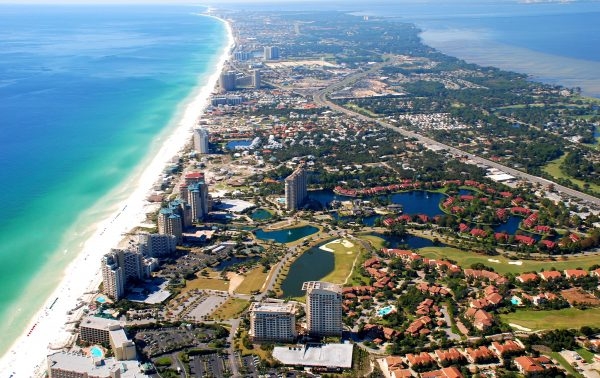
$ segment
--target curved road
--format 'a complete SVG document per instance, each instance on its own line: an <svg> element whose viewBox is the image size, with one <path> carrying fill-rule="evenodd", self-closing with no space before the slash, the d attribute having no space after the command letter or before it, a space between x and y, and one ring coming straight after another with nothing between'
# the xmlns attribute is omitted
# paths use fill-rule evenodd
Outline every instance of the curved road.
<svg viewBox="0 0 600 378"><path fill-rule="evenodd" d="M346 77L340 82L332 85L314 94L313 98L316 103L320 105L356 118L366 121L375 122L381 126L395 131L409 138L413 138L419 141L419 143L435 146L459 156L464 156L478 163L501 170L522 180L543 185L552 184L557 191L593 204L600 208L600 198L595 197L579 191L560 185L555 182L536 176L515 169L467 152L416 133L393 125L384 121L378 119L363 115L338 105L327 99L327 96L336 89L348 86L353 82L384 66L386 63L375 64L368 70Z"/></svg>

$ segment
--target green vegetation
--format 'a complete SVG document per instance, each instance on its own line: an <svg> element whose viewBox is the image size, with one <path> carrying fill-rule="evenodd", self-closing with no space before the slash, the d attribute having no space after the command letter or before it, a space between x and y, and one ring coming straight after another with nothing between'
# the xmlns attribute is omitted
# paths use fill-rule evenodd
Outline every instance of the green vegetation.
<svg viewBox="0 0 600 378"><path fill-rule="evenodd" d="M186 282L186 286L184 291L188 291L196 289L204 290L202 289L211 290L220 290L227 291L229 287L229 282L219 278L210 278L200 277Z"/></svg>
<svg viewBox="0 0 600 378"><path fill-rule="evenodd" d="M509 273L518 274L523 272L534 271L549 270L553 267L558 270L573 269L580 267L584 269L598 263L598 256L570 257L564 260L560 258L555 261L547 260L543 261L531 260L519 260L522 265L508 264L517 260L512 260L502 256L488 256L460 250L456 248L448 247L426 247L418 250L416 252L427 258L442 259L446 259L454 261L463 268L469 268L471 265L479 263L492 268L499 274L505 274Z"/></svg>
<svg viewBox="0 0 600 378"><path fill-rule="evenodd" d="M578 377L583 378L583 376L579 373L557 352L553 352L549 354L552 358L559 362L562 367L570 374L575 377Z"/></svg>
<svg viewBox="0 0 600 378"><path fill-rule="evenodd" d="M241 299L233 298L229 298L226 302L215 311L212 315L213 318L218 320L225 319L230 319L238 317L249 305L248 301Z"/></svg>
<svg viewBox="0 0 600 378"><path fill-rule="evenodd" d="M242 294L251 294L254 292L260 291L267 277L268 273L263 271L265 270L261 267L256 267L247 273L242 283L236 288L235 292Z"/></svg>
<svg viewBox="0 0 600 378"><path fill-rule="evenodd" d="M575 351L588 363L593 363L594 361L594 353L591 352L587 349L583 348L579 348Z"/></svg>
<svg viewBox="0 0 600 378"><path fill-rule="evenodd" d="M360 246L344 239L340 239L338 243L338 241L331 242L325 245L325 247L331 249L335 259L334 268L329 274L319 280L335 283L342 284L346 283L352 272L355 261L357 261L361 252Z"/></svg>
<svg viewBox="0 0 600 378"><path fill-rule="evenodd" d="M518 310L513 313L499 315L503 322L516 324L533 330L552 329L560 329L579 328L583 326L594 326L600 323L600 308L581 310L574 308L565 308L567 309L538 311L528 310Z"/></svg>
<svg viewBox="0 0 600 378"><path fill-rule="evenodd" d="M562 180L569 180L573 183L582 188L589 186L590 189L596 192L600 192L600 185L595 184L591 183L587 183L583 181L567 175L561 170L561 166L563 165L567 155L564 155L559 158L551 161L543 168L543 171L547 173L553 177L560 182Z"/></svg>

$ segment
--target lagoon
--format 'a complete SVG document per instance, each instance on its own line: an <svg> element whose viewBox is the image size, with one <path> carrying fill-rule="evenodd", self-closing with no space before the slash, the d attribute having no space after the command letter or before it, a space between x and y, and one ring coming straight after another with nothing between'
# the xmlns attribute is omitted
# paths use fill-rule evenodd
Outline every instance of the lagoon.
<svg viewBox="0 0 600 378"><path fill-rule="evenodd" d="M320 230L316 227L308 225L300 227L283 229L271 231L266 231L263 229L258 229L254 232L257 238L263 240L272 240L279 243L290 243L313 234L314 234Z"/></svg>

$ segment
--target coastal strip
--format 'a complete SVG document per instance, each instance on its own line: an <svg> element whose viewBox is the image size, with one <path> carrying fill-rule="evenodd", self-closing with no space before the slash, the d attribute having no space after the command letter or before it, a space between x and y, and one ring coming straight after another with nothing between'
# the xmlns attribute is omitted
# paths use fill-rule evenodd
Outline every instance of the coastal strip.
<svg viewBox="0 0 600 378"><path fill-rule="evenodd" d="M0 361L0 377L22 377L43 376L46 366L46 357L48 353L69 343L74 336L69 330L68 325L75 322L82 315L80 303L92 301L101 281L100 262L101 257L120 242L124 234L146 219L146 199L158 177L172 157L179 153L190 140L192 130L208 105L210 95L227 60L234 42L232 30L228 22L215 16L201 15L217 19L226 26L227 41L212 73L208 79L202 81L192 95L184 101L184 108L177 123L172 132L157 151L150 151L144 162L143 171L134 172L135 179L129 195L111 216L97 224L96 231L85 243L75 259L65 270L61 281L42 307L33 318ZM118 187L117 191L124 190Z"/></svg>

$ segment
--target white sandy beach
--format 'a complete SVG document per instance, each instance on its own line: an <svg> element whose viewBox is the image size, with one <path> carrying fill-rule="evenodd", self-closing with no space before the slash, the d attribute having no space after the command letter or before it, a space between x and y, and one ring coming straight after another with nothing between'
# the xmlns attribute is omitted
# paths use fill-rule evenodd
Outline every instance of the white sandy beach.
<svg viewBox="0 0 600 378"><path fill-rule="evenodd" d="M116 247L126 233L146 219L147 197L156 181L169 161L184 148L191 139L191 132L209 102L209 97L217 82L234 42L232 32L228 23L220 19L227 26L228 42L219 58L215 70L207 80L202 80L194 94L185 101L176 126L157 151L152 151L144 162L144 167L137 172L127 188L130 193L126 200L119 204L116 211L108 218L97 223L93 236L86 241L75 259L64 272L63 279L44 305L33 318L23 333L14 343L0 361L0 377L28 377L41 376L46 370L46 356L66 344L73 335L65 323L74 320L81 310L70 316L66 313L75 308L82 300L87 302L92 300L94 296L91 292L96 291L101 280L100 258L112 248ZM125 189L121 186L116 192Z"/></svg>

